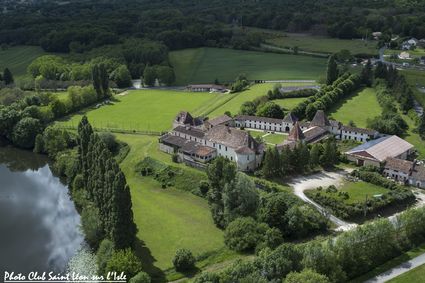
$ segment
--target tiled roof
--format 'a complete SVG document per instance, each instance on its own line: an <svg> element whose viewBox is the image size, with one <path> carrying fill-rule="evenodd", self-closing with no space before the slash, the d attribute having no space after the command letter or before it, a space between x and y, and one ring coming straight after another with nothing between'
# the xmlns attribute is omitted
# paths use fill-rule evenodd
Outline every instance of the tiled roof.
<svg viewBox="0 0 425 283"><path fill-rule="evenodd" d="M362 152L365 152L372 157L371 158L381 162L385 161L389 157L396 157L409 150L413 148L413 145L402 139L397 136L393 135L394 136L387 136L374 140L367 142L348 151L347 154L358 155Z"/></svg>
<svg viewBox="0 0 425 283"><path fill-rule="evenodd" d="M280 124L282 123L282 119L278 119L265 117L255 116L243 115L239 115L235 117L235 121L236 120L242 121L241 120L245 121L247 120L256 121L269 123L273 123Z"/></svg>
<svg viewBox="0 0 425 283"><path fill-rule="evenodd" d="M321 127L330 126L330 123L323 110L318 110L315 115L313 119L310 124L310 126L317 126Z"/></svg>
<svg viewBox="0 0 425 283"><path fill-rule="evenodd" d="M312 127L303 132L303 133L305 137L305 141L308 143L313 143L319 141L328 136L328 131L325 129L324 128L315 126L316 127Z"/></svg>
<svg viewBox="0 0 425 283"><path fill-rule="evenodd" d="M256 150L258 146L257 142L252 138L248 132L234 128L228 127L224 125L221 125L214 127L207 132L205 136L206 139L212 142L218 143L232 148L237 149L245 146Z"/></svg>
<svg viewBox="0 0 425 283"><path fill-rule="evenodd" d="M283 122L290 123L294 124L294 123L298 121L298 118L291 112L290 112L284 117Z"/></svg>
<svg viewBox="0 0 425 283"><path fill-rule="evenodd" d="M296 122L294 126L289 133L289 135L287 139L289 141L293 141L297 142L305 139L305 137L300 127L298 122Z"/></svg>
<svg viewBox="0 0 425 283"><path fill-rule="evenodd" d="M342 128L342 130L347 131L354 132L358 133L365 134L373 136L377 134L378 132L375 130L370 129L362 128L347 126L343 125Z"/></svg>
<svg viewBox="0 0 425 283"><path fill-rule="evenodd" d="M232 121L232 118L226 115L223 115L209 120L205 123L208 123L213 126L215 126L226 123L227 122Z"/></svg>
<svg viewBox="0 0 425 283"><path fill-rule="evenodd" d="M211 154L217 150L211 147L205 146L197 142L192 141L188 141L181 149L182 152L190 154L196 154L200 156L207 156Z"/></svg>
<svg viewBox="0 0 425 283"><path fill-rule="evenodd" d="M205 132L197 128L195 128L191 126L179 126L175 128L174 127L173 131L186 134L189 135L199 138L204 138L205 134Z"/></svg>
<svg viewBox="0 0 425 283"><path fill-rule="evenodd" d="M333 127L340 128L341 124L341 122L334 120L329 120L331 126Z"/></svg>
<svg viewBox="0 0 425 283"><path fill-rule="evenodd" d="M386 159L386 161L385 168L388 169L400 171L404 173L409 174L412 169L413 169L414 163L410 161L390 157Z"/></svg>
<svg viewBox="0 0 425 283"><path fill-rule="evenodd" d="M412 173L412 177L416 179L417 180L425 181L425 167L422 165L415 165L414 169Z"/></svg>
<svg viewBox="0 0 425 283"><path fill-rule="evenodd" d="M160 142L163 143L171 145L173 145L179 148L183 147L186 142L187 144L187 140L183 138L176 136L168 134L166 135L165 135L160 138Z"/></svg>

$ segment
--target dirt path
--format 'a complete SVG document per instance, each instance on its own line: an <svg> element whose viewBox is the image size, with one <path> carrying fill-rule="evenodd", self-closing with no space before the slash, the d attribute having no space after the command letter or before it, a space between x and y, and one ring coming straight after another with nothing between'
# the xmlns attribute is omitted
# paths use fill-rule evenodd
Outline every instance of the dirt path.
<svg viewBox="0 0 425 283"><path fill-rule="evenodd" d="M304 194L304 191L307 190L316 188L320 186L325 187L332 185L339 186L343 184L344 176L352 171L352 169L346 169L346 170L335 172L322 172L307 176L298 177L293 179L287 184L292 187L293 187L295 195L302 199L302 200L311 204L315 207L324 215L330 219L334 224L338 226L337 231L344 231L349 230L357 226L357 224L347 222L331 214L323 207L309 198Z"/></svg>

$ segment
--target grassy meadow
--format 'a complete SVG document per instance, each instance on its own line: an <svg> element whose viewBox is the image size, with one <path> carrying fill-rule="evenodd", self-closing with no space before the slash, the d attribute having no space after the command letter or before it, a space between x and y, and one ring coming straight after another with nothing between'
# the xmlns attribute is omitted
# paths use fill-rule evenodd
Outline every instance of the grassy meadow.
<svg viewBox="0 0 425 283"><path fill-rule="evenodd" d="M303 56L247 51L229 49L211 48L197 48L195 49L187 49L170 52L169 56L171 64L174 68L176 75L176 85L185 85L191 83L212 83L217 79L221 82L232 82L238 74L245 73L250 80L274 80L317 79L322 75L326 67L326 59Z"/></svg>
<svg viewBox="0 0 425 283"><path fill-rule="evenodd" d="M347 203L353 203L365 201L366 197L369 199L376 195L387 193L388 193L388 189L369 183L361 181L357 181L359 182L345 182L343 186L339 189L339 191L346 192L348 193L350 197L346 202Z"/></svg>
<svg viewBox="0 0 425 283"><path fill-rule="evenodd" d="M213 105L222 99L226 98L228 94L218 94L187 92L168 90L139 90L137 91L130 91L125 95L116 95L113 104L103 106L97 109L88 109L83 113L75 115L60 123L70 126L77 126L83 114L86 114L94 127L103 128L112 128L153 131L165 131L171 129L173 119L180 110L188 111L195 116L200 115L205 106Z"/></svg>
<svg viewBox="0 0 425 283"><path fill-rule="evenodd" d="M298 98L298 97L296 98L288 98L273 100L273 102L274 102L283 108L284 110L289 111L296 107L298 104L306 100L308 98L302 97Z"/></svg>
<svg viewBox="0 0 425 283"><path fill-rule="evenodd" d="M391 283L420 283L424 281L425 275L425 264L422 265L417 267L403 274L388 281L386 282Z"/></svg>
<svg viewBox="0 0 425 283"><path fill-rule="evenodd" d="M134 216L139 231L137 235L139 239L143 241L147 249L143 251L145 259L151 259L151 263L144 263L148 266L152 265L163 270L172 267L172 259L177 248L189 248L196 256L223 248L223 232L214 225L210 212L207 201L188 192L172 188L162 189L160 183L150 177L142 177L135 172L135 165L145 157L149 156L165 162L170 162L171 156L158 150L157 137L118 134L116 138L129 144L131 150L120 166L124 172L131 190ZM187 170L196 170L188 167L183 167ZM176 166L185 166L180 164L172 164Z"/></svg>
<svg viewBox="0 0 425 283"><path fill-rule="evenodd" d="M415 99L424 107L425 107L425 89L423 89L423 92L418 90L418 87L425 87L425 71L411 70L403 70L402 73L405 76L406 80L412 88Z"/></svg>
<svg viewBox="0 0 425 283"><path fill-rule="evenodd" d="M31 46L17 46L15 47L11 47L5 50L0 50L0 70L2 70L6 67L10 69L13 75L17 78L27 75L27 68L32 61L38 57L44 55L48 54L41 49L41 47Z"/></svg>
<svg viewBox="0 0 425 283"><path fill-rule="evenodd" d="M359 54L361 53L374 55L378 55L377 42L375 41L368 41L366 42L358 39L354 40L349 40L326 37L327 36L315 36L306 34L282 33L277 32L273 34L269 34L270 38L266 40L267 43L284 48L292 48L296 46L301 50L310 52L331 53L336 53L344 49L349 50L353 54Z"/></svg>
<svg viewBox="0 0 425 283"><path fill-rule="evenodd" d="M373 88L366 88L356 93L339 103L329 111L328 110L328 115L334 119L343 123L344 124L348 124L349 121L354 121L357 127L366 127L367 123L367 119L372 118L381 114L382 109L378 102Z"/></svg>

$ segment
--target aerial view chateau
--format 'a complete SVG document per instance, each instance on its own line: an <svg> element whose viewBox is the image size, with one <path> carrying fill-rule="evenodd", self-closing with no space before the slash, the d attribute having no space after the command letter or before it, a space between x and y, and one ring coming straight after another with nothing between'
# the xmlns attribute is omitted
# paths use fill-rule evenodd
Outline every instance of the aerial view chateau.
<svg viewBox="0 0 425 283"><path fill-rule="evenodd" d="M374 282L425 283L425 1L383 1L203 0L107 0L0 0L0 282L239 283L248 282L317 283Z"/></svg>

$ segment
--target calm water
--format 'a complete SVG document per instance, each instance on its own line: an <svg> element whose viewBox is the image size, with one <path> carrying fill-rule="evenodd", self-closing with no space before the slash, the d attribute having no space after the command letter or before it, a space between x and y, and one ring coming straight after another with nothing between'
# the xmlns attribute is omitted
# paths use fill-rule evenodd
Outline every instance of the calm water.
<svg viewBox="0 0 425 283"><path fill-rule="evenodd" d="M68 261L80 247L83 241L83 237L79 230L80 218L68 194L68 189L58 178L53 175L45 158L36 154L7 147L0 147L0 275L5 270L26 273L32 271L64 271Z"/></svg>

